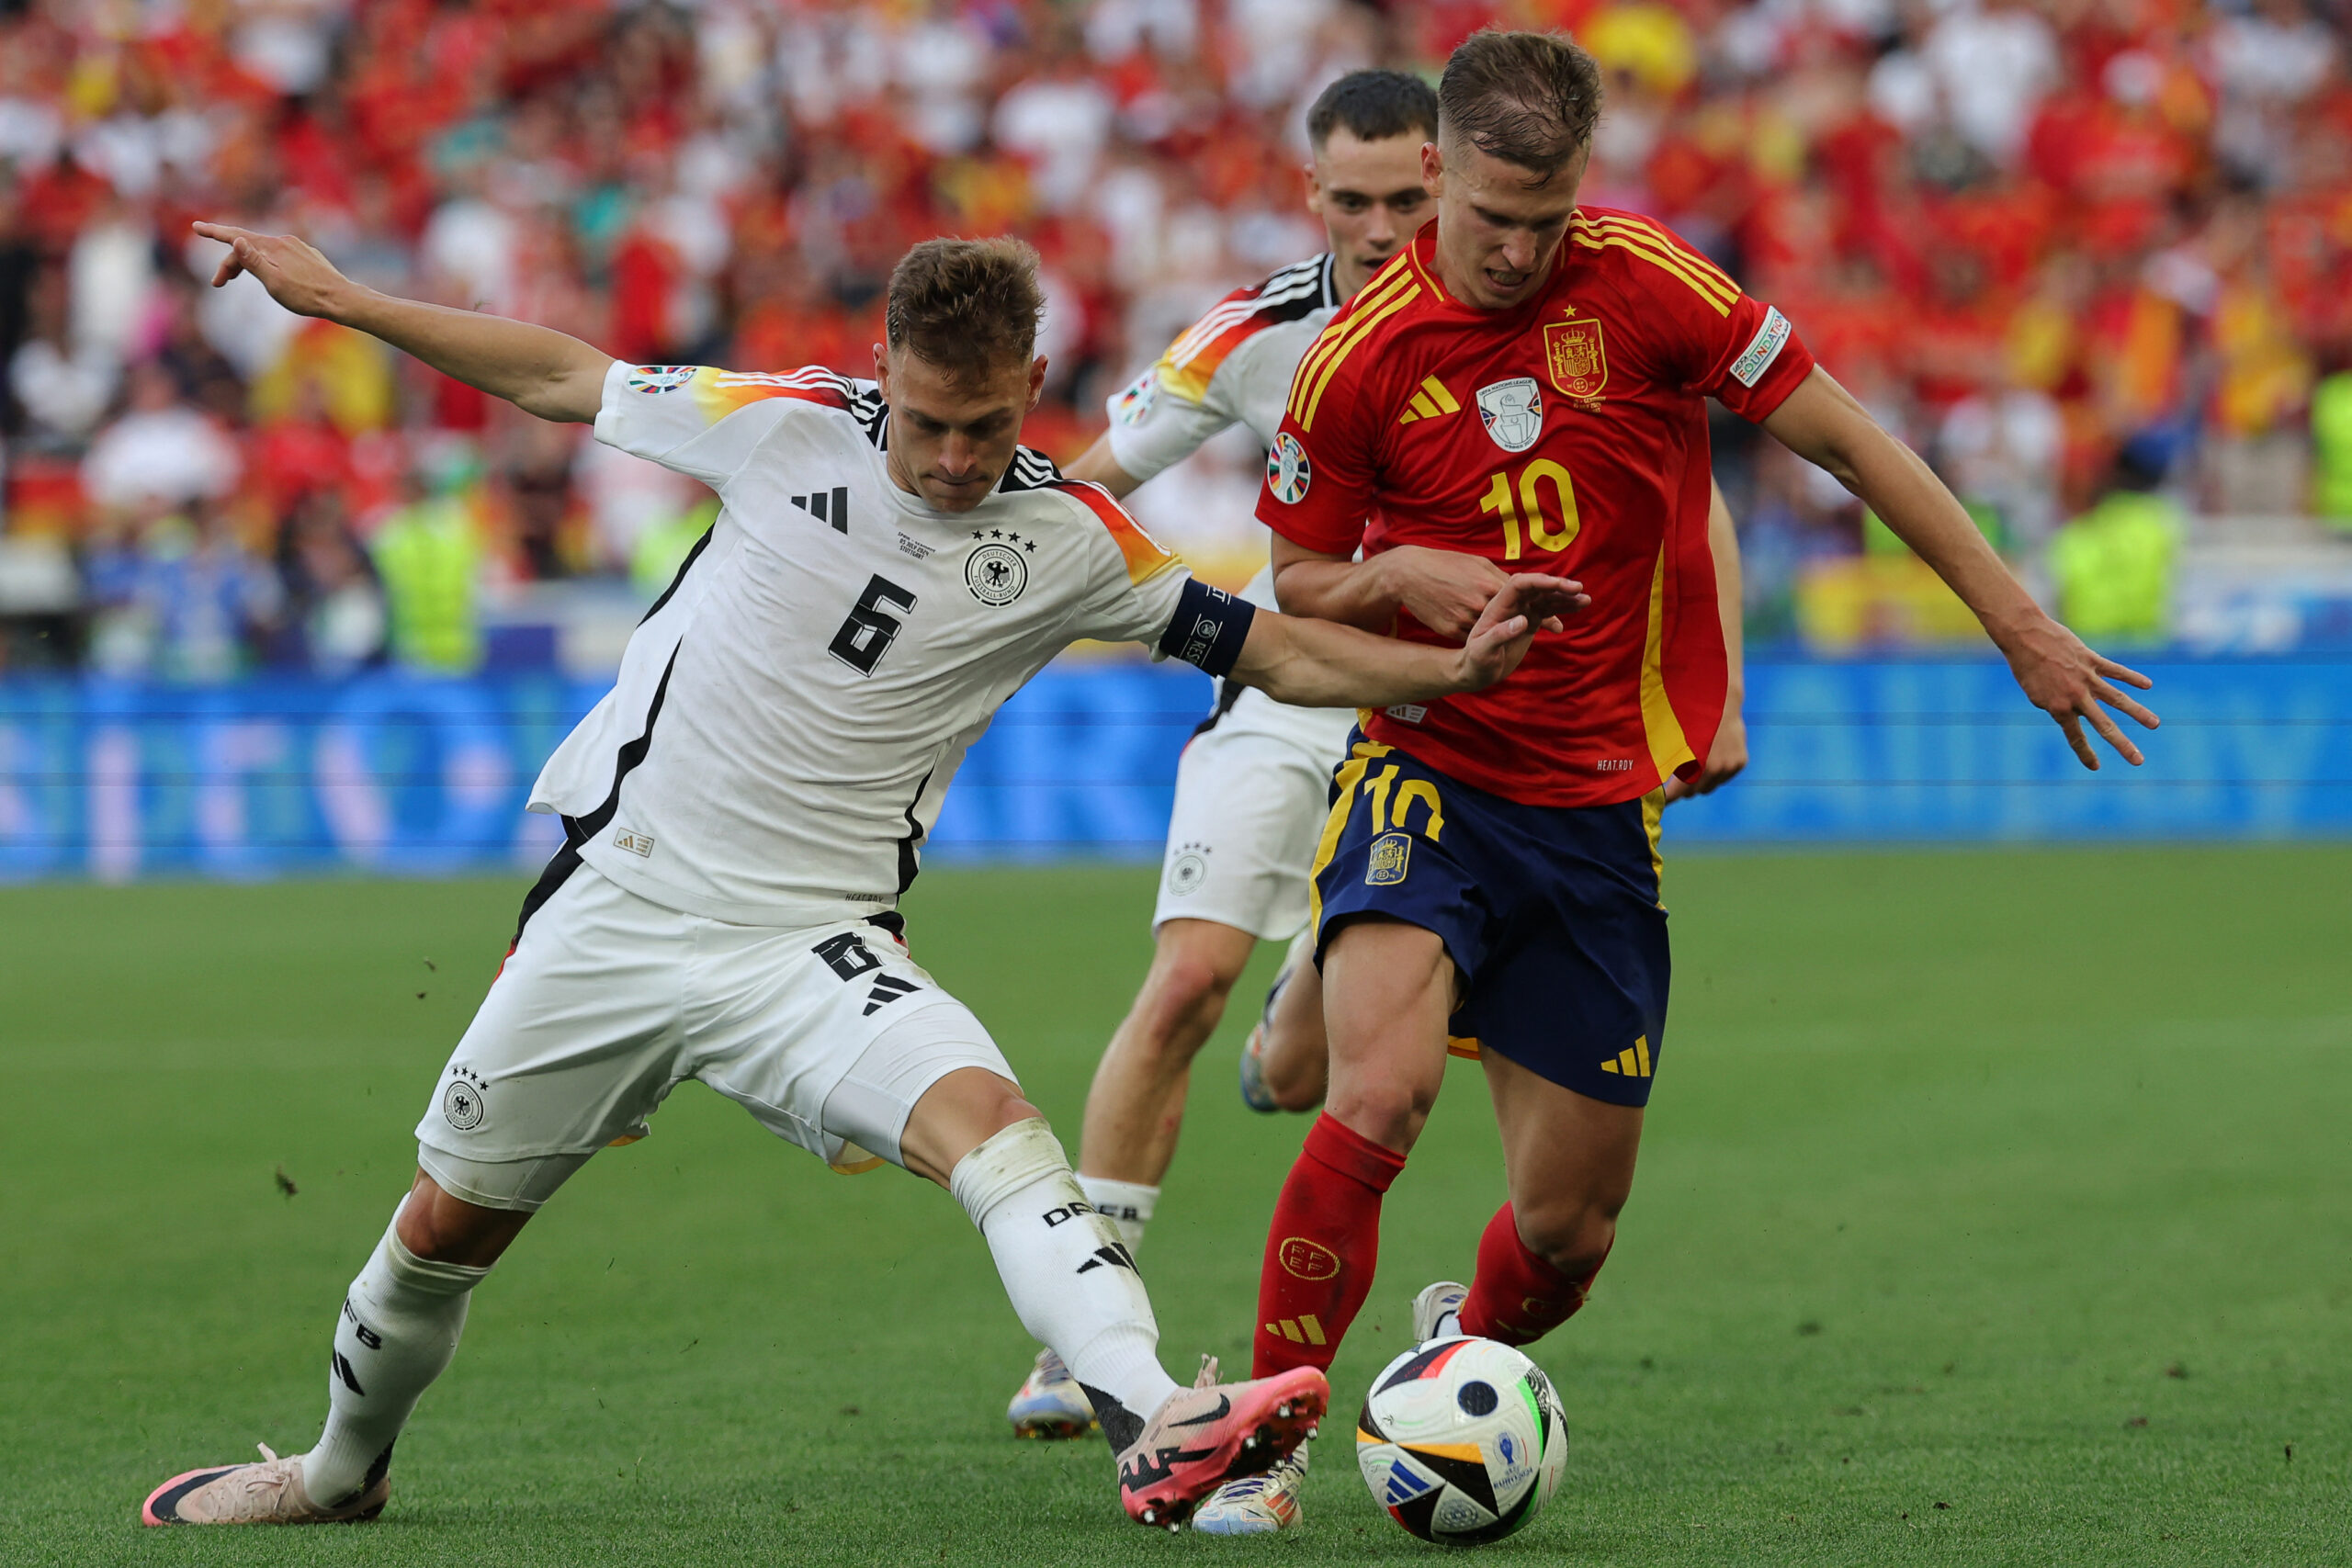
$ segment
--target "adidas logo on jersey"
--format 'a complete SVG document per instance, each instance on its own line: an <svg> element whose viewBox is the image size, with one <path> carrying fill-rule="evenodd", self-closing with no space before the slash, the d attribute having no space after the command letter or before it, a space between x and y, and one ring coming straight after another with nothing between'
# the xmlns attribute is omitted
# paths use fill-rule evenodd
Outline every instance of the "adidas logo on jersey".
<svg viewBox="0 0 2352 1568"><path fill-rule="evenodd" d="M1653 1076L1651 1056L1645 1035L1637 1038L1633 1046L1623 1051L1614 1058L1601 1063L1600 1070L1606 1074L1648 1078Z"/></svg>
<svg viewBox="0 0 2352 1568"><path fill-rule="evenodd" d="M1434 374L1424 378L1410 399L1408 408L1397 422L1401 426L1425 418L1434 418L1460 412L1460 405Z"/></svg>
<svg viewBox="0 0 2352 1568"><path fill-rule="evenodd" d="M819 521L825 522L837 532L844 535L848 534L848 489L838 485L828 493L820 491L807 495L796 495L789 498L793 504L810 513Z"/></svg>

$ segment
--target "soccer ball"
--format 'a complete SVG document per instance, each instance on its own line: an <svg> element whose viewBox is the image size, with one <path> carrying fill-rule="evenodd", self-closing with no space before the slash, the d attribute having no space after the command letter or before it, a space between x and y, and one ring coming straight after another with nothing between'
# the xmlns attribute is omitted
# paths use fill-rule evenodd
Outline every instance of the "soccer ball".
<svg viewBox="0 0 2352 1568"><path fill-rule="evenodd" d="M1508 1537L1536 1517L1552 1495L1564 1472L1567 1443L1564 1411L1546 1374L1515 1348L1482 1337L1453 1337L1430 1340L1394 1359L1375 1380L1360 1416L1356 1455L1373 1497L1409 1533L1425 1540L1455 1545L1479 1544Z"/></svg>

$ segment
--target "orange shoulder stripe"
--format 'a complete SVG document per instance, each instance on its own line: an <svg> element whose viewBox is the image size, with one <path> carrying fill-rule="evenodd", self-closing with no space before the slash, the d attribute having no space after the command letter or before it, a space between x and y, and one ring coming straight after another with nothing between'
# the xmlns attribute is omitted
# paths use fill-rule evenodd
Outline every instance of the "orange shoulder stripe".
<svg viewBox="0 0 2352 1568"><path fill-rule="evenodd" d="M1052 482L1050 487L1072 497L1089 507L1110 534L1122 554L1131 583L1142 583L1178 563L1179 558L1158 544L1102 486L1090 481L1063 479Z"/></svg>

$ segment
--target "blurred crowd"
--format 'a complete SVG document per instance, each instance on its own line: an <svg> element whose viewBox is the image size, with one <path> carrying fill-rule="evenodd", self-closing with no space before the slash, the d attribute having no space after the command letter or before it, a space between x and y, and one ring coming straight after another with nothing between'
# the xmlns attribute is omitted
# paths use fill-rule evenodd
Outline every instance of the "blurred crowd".
<svg viewBox="0 0 2352 1568"><path fill-rule="evenodd" d="M1046 258L1048 396L1029 439L1067 457L1100 425L1102 399L1222 291L1321 248L1300 201L1304 107L1335 73L1374 62L1430 69L1484 23L1567 28L1603 62L1610 85L1585 199L1656 214L1791 316L1826 365L1942 471L2020 561L2083 558L2052 536L2118 489L2214 513L2352 515L2352 113L2343 0L1532 0L1376 6L1348 0L18 0L0 4L0 335L6 462L0 510L0 660L206 681L260 667L336 672L386 660L453 672L482 663L484 608L543 581L605 577L658 589L711 515L707 492L563 427L537 423L344 330L282 312L251 279L208 288L221 248L188 232L198 216L302 233L369 286L551 324L630 360L869 370L881 285L905 245L934 232L1025 234ZM1722 428L1721 467L1748 541L1752 608L1769 632L1808 561L1870 556L1878 536L1833 483L1738 429ZM1256 455L1230 444L1165 489L1180 545L1248 553Z"/></svg>

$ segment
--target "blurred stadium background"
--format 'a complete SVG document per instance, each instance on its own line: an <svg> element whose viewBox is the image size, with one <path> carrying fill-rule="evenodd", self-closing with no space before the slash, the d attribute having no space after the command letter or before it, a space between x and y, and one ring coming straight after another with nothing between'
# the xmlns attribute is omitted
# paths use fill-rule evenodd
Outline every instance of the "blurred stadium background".
<svg viewBox="0 0 2352 1568"><path fill-rule="evenodd" d="M1750 772L1667 818L1668 841L1785 847L1668 861L1677 924L1676 1081L1652 1124L1636 1209L1593 1311L1542 1351L1573 1397L1572 1483L1527 1546L1600 1562L2328 1562L2352 1560L2352 1425L2345 1388L2352 845L2154 842L2352 837L2352 89L2342 0L1898 0L1075 1L0 0L0 984L1 1190L0 1302L14 1395L0 1427L0 1559L34 1562L1133 1562L1096 1446L1012 1444L1000 1411L1029 1353L962 1215L915 1181L836 1179L705 1094L677 1095L650 1143L593 1163L484 1293L460 1361L403 1441L400 1496L368 1540L138 1531L136 1499L174 1469L310 1440L335 1294L406 1177L416 1100L481 995L554 825L518 809L540 759L606 686L629 628L712 514L694 486L275 307L249 280L213 293L195 216L303 232L370 284L547 321L635 360L867 370L880 284L904 244L934 232L1022 232L1048 261L1052 379L1032 441L1074 457L1118 388L1217 294L1322 247L1299 202L1303 107L1333 74L1365 62L1428 69L1485 21L1571 28L1611 72L1589 196L1658 215L1790 315L1827 366L1939 468L2038 594L2159 681L2149 766L2084 774L1940 587L1836 490L1734 421L1715 432L1747 560ZM1204 678L1100 649L1050 667L969 756L933 845L910 904L923 962L985 1017L1072 1148L1092 1065L1148 960L1150 868L1002 861L1154 860ZM1254 1001L1213 1042L1148 1258L1171 1370L1203 1348L1238 1363L1266 1210L1301 1128L1243 1111L1226 1076ZM1395 1348L1403 1291L1461 1269L1501 1175L1481 1095L1451 1093L1387 1209L1381 1292L1335 1371L1349 1400ZM1263 558L1256 454L1236 434L1137 492L1137 512L1210 576L1238 585ZM1288 1560L1425 1562L1327 1450ZM1813 853L1868 841L2035 842L2032 853Z"/></svg>
<svg viewBox="0 0 2352 1568"><path fill-rule="evenodd" d="M2168 726L2141 774L2076 777L2053 729L2015 699L1956 601L1839 490L1734 420L1717 425L1717 464L1744 539L1756 767L1734 789L1676 813L1681 840L2279 836L2352 831L2352 101L2344 6L2321 0L1574 0L1380 6L1340 0L979 0L906 4L17 0L0 6L0 358L6 365L0 525L0 877L498 869L540 859L552 826L515 810L542 754L603 688L631 624L711 514L692 483L478 396L345 330L287 316L250 282L205 290L217 248L187 233L198 215L305 233L370 284L548 322L634 360L868 370L880 284L903 245L933 232L1022 232L1048 260L1051 382L1031 440L1067 458L1100 426L1102 401L1218 293L1322 246L1299 201L1303 107L1334 73L1374 62L1427 69L1485 21L1570 28L1608 66L1610 93L1587 195L1662 218L1791 315L1826 366L1938 466L2028 582L2088 636L2151 667ZM935 845L944 856L1156 853L1176 750L1205 699L1202 678L1109 656L1065 660L1012 707L968 763ZM1263 555L1244 431L1138 494L1140 515L1212 576L1238 583Z"/></svg>

